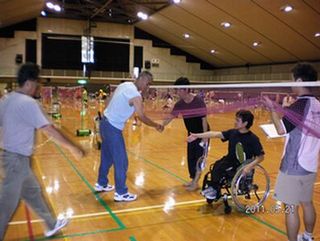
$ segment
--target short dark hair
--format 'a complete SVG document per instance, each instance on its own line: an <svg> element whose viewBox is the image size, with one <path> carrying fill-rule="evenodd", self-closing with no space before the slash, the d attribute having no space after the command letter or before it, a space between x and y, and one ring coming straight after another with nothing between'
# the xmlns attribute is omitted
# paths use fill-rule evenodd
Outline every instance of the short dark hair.
<svg viewBox="0 0 320 241"><path fill-rule="evenodd" d="M291 71L295 80L299 79L299 78L303 81L317 81L318 75L317 77L317 72L314 67L310 64L306 63L298 63Z"/></svg>
<svg viewBox="0 0 320 241"><path fill-rule="evenodd" d="M142 71L139 75L137 79L146 78L150 79L148 80L151 81L153 80L153 76L151 72L147 71Z"/></svg>
<svg viewBox="0 0 320 241"><path fill-rule="evenodd" d="M178 78L175 82L174 85L190 85L190 82L188 78L184 77L182 77Z"/></svg>
<svg viewBox="0 0 320 241"><path fill-rule="evenodd" d="M17 80L19 87L22 87L25 83L28 80L33 81L37 81L39 78L40 71L40 67L37 65L33 63L26 63L22 65L18 71L17 76Z"/></svg>
<svg viewBox="0 0 320 241"><path fill-rule="evenodd" d="M252 126L254 119L254 115L248 110L240 110L236 113L236 117L240 118L242 121L243 122L247 122L246 128L248 129Z"/></svg>

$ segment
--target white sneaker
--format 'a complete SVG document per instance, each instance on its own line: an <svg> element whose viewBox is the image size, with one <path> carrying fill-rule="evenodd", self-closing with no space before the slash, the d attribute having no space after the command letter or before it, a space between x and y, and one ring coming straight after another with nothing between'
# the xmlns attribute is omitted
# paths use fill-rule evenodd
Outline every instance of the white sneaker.
<svg viewBox="0 0 320 241"><path fill-rule="evenodd" d="M298 241L314 241L314 238L312 237L307 236L303 234L299 234L297 238Z"/></svg>
<svg viewBox="0 0 320 241"><path fill-rule="evenodd" d="M51 230L49 230L44 233L45 237L50 237L54 235L61 229L69 223L70 219L66 217L65 217L61 219L58 219L56 223L54 228Z"/></svg>
<svg viewBox="0 0 320 241"><path fill-rule="evenodd" d="M212 187L211 186L206 189L202 191L201 192L202 195L208 199L214 200L215 198L216 200L217 195L217 191Z"/></svg>
<svg viewBox="0 0 320 241"><path fill-rule="evenodd" d="M123 201L128 202L133 201L137 199L137 195L135 194L130 193L128 192L124 194L121 195L115 192L114 199L115 201L119 202Z"/></svg>
<svg viewBox="0 0 320 241"><path fill-rule="evenodd" d="M99 192L106 191L104 192L109 192L113 190L114 190L114 186L109 184L105 185L107 186L102 186L97 183L96 183L94 187L95 191Z"/></svg>

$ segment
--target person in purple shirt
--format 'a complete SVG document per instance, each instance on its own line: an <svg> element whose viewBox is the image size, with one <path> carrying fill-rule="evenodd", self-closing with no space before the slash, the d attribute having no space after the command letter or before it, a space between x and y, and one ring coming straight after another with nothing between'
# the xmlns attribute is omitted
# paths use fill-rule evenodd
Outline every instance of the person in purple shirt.
<svg viewBox="0 0 320 241"><path fill-rule="evenodd" d="M172 120L180 115L182 115L187 132L188 136L191 133L199 133L207 131L209 127L206 116L206 106L202 98L198 96L191 93L189 88L178 88L177 93L180 98L175 104L172 111L170 115L163 123L164 126L168 125ZM202 156L204 152L204 148L199 143L206 143L208 139L199 139L187 144L188 168L191 181L185 184L188 191L193 191L198 189L198 181L200 176L195 174L197 174L197 163L198 159ZM190 85L190 81L184 77L180 77L175 81L175 85Z"/></svg>

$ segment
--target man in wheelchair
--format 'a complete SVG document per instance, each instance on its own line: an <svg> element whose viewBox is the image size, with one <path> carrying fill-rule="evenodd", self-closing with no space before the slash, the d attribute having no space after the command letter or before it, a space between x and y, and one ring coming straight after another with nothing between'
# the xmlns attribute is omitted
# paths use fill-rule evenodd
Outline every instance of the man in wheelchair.
<svg viewBox="0 0 320 241"><path fill-rule="evenodd" d="M202 188L201 194L207 198L207 200L218 200L221 195L222 178L228 179L230 181L235 174L239 166L246 160L251 160L244 168L242 172L245 175L249 174L254 167L264 159L264 151L259 139L254 133L250 131L250 127L252 126L254 118L253 114L247 110L239 110L235 116L235 127L231 129L222 132L212 131L201 133L191 133L186 141L191 142L199 138L220 138L223 142L228 140L228 153L218 161L211 165L209 173L205 177L204 184ZM207 178L209 174L211 178Z"/></svg>

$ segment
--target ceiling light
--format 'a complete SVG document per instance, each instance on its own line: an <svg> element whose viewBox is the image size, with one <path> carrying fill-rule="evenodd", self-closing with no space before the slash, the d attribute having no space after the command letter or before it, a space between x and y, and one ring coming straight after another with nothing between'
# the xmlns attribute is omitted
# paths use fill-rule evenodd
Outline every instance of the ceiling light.
<svg viewBox="0 0 320 241"><path fill-rule="evenodd" d="M181 0L173 0L174 3L177 4L181 2Z"/></svg>
<svg viewBox="0 0 320 241"><path fill-rule="evenodd" d="M282 7L281 6L281 10L285 12L291 12L293 10L293 6L290 5L286 5Z"/></svg>
<svg viewBox="0 0 320 241"><path fill-rule="evenodd" d="M53 3L49 2L47 2L46 5L49 9L53 9L55 5Z"/></svg>
<svg viewBox="0 0 320 241"><path fill-rule="evenodd" d="M216 53L216 50L212 49L213 50L210 50L211 55L212 54Z"/></svg>
<svg viewBox="0 0 320 241"><path fill-rule="evenodd" d="M140 11L140 12L137 13L137 16L142 19L144 20L148 19L148 15L147 14Z"/></svg>
<svg viewBox="0 0 320 241"><path fill-rule="evenodd" d="M45 11L41 11L41 16L45 16L43 17L47 16L46 12Z"/></svg>
<svg viewBox="0 0 320 241"><path fill-rule="evenodd" d="M61 7L58 5L54 5L54 10L58 12L61 12Z"/></svg>
<svg viewBox="0 0 320 241"><path fill-rule="evenodd" d="M227 22L222 22L221 25L222 26L225 28L227 28L231 27L231 23Z"/></svg>
<svg viewBox="0 0 320 241"><path fill-rule="evenodd" d="M252 46L255 47L259 46L260 44L261 46L261 42L257 41L256 41L254 42L253 42Z"/></svg>
<svg viewBox="0 0 320 241"><path fill-rule="evenodd" d="M190 35L188 33L184 33L186 34L183 34L184 38L186 39L190 38Z"/></svg>
<svg viewBox="0 0 320 241"><path fill-rule="evenodd" d="M318 32L313 35L316 37L320 37L320 32Z"/></svg>

